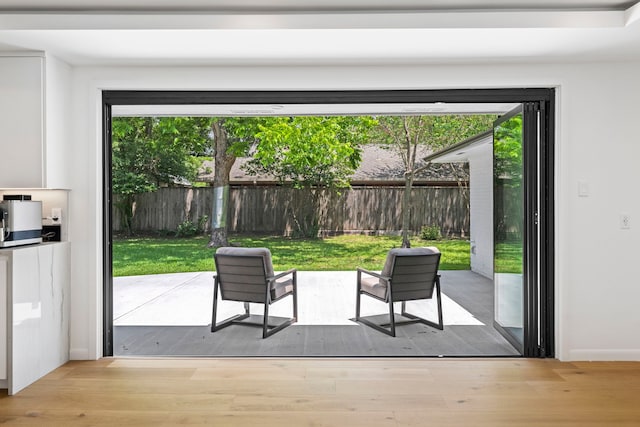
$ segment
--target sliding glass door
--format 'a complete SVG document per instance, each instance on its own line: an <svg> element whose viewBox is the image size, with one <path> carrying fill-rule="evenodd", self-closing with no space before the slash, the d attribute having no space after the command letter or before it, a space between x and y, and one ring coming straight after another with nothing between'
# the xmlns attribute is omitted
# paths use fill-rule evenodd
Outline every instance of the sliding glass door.
<svg viewBox="0 0 640 427"><path fill-rule="evenodd" d="M496 326L507 339L522 353L524 348L524 304L523 300L524 282L523 270L524 264L523 254L524 242L524 222L523 139L523 115L522 106L499 119L494 126L494 274L494 321Z"/></svg>
<svg viewBox="0 0 640 427"><path fill-rule="evenodd" d="M494 124L494 280L494 325L524 356L538 356L544 347L540 331L543 324L539 303L542 291L540 279L544 266L541 260L540 246L541 232L540 210L548 204L547 198L540 198L539 189L545 182L541 159L545 153L542 149L543 128L545 121L541 113L540 102L527 102L499 118Z"/></svg>
<svg viewBox="0 0 640 427"><path fill-rule="evenodd" d="M553 339L553 192L553 145L554 89L519 88L515 89L473 89L360 91L104 91L103 96L103 228L103 313L104 317L103 356L113 356L113 345L112 208L112 134L112 106L262 105L334 105L343 109L353 106L366 105L402 104L411 109L422 104L471 104L475 103L520 104L519 108L501 117L495 124L494 158L496 171L494 176L495 222L495 326L525 357L550 357L554 356Z"/></svg>

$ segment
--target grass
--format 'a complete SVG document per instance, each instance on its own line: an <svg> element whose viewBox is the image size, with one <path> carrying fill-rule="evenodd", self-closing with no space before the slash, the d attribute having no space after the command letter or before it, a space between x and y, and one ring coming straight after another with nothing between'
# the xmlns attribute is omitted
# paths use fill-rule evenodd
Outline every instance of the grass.
<svg viewBox="0 0 640 427"><path fill-rule="evenodd" d="M496 248L495 267L496 273L510 273L523 274L523 251L521 242L515 243L497 243Z"/></svg>
<svg viewBox="0 0 640 427"><path fill-rule="evenodd" d="M294 239L279 237L233 237L229 240L235 245L249 247L267 247L272 251L274 270L280 271L292 268L310 271L353 270L358 267L374 270L382 269L386 255L389 249L400 246L400 237L352 235L343 235L322 239ZM213 249L207 248L208 236L199 236L188 238L137 238L113 239L113 276L147 275L180 272L214 271ZM416 239L412 242L412 246L437 246L442 253L441 270L462 270L469 269L469 242L462 240L450 240L428 241Z"/></svg>

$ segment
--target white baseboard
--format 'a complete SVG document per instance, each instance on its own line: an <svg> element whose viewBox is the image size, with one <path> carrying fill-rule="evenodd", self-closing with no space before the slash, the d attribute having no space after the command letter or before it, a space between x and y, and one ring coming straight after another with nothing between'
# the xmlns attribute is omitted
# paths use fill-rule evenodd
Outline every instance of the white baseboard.
<svg viewBox="0 0 640 427"><path fill-rule="evenodd" d="M89 357L89 353L88 349L70 349L70 360L91 360L93 359Z"/></svg>
<svg viewBox="0 0 640 427"><path fill-rule="evenodd" d="M604 350L598 349L578 349L569 351L569 357L567 361L640 361L640 349L608 349Z"/></svg>

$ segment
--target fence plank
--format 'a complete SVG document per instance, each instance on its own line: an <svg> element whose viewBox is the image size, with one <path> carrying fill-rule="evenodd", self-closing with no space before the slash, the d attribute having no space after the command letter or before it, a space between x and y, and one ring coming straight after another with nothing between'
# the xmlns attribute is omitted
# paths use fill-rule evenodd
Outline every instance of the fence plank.
<svg viewBox="0 0 640 427"><path fill-rule="evenodd" d="M404 187L354 187L337 193L326 190L321 191L316 208L320 213L320 232L327 234L356 233L400 233L402 218L401 206ZM228 220L229 232L283 235L291 235L296 229L295 218L314 208L309 190L299 190L282 186L239 186L231 188ZM199 188L164 188L137 196L133 221L133 229L139 231L175 230L184 221L196 222L205 215L210 217L213 200L213 187ZM456 187L414 187L412 193L414 202L411 211L411 231L416 233L425 225L438 225L445 236L468 236L469 226L468 189ZM120 213L113 209L113 231L122 231L120 224Z"/></svg>

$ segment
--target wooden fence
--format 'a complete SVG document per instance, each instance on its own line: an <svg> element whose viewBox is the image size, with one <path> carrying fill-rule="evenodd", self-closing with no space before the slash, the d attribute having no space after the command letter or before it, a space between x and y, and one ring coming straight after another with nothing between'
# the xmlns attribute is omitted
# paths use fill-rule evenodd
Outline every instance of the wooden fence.
<svg viewBox="0 0 640 427"><path fill-rule="evenodd" d="M319 230L321 234L364 233L373 234L391 234L400 232L402 221L401 203L404 187L355 187L343 190L338 194L327 191L321 191L315 208L319 210ZM231 233L289 235L297 230L295 220L314 207L308 190L300 190L279 186L237 186L230 189L230 203L227 221ZM213 200L213 188L162 188L155 192L137 196L132 229L139 231L175 230L184 221L196 222L205 215L210 218ZM445 236L469 236L469 222L468 190L456 187L414 187L413 192L414 205L411 211L411 232L418 233L422 226L438 225ZM113 221L114 231L121 231L119 213L114 211Z"/></svg>

